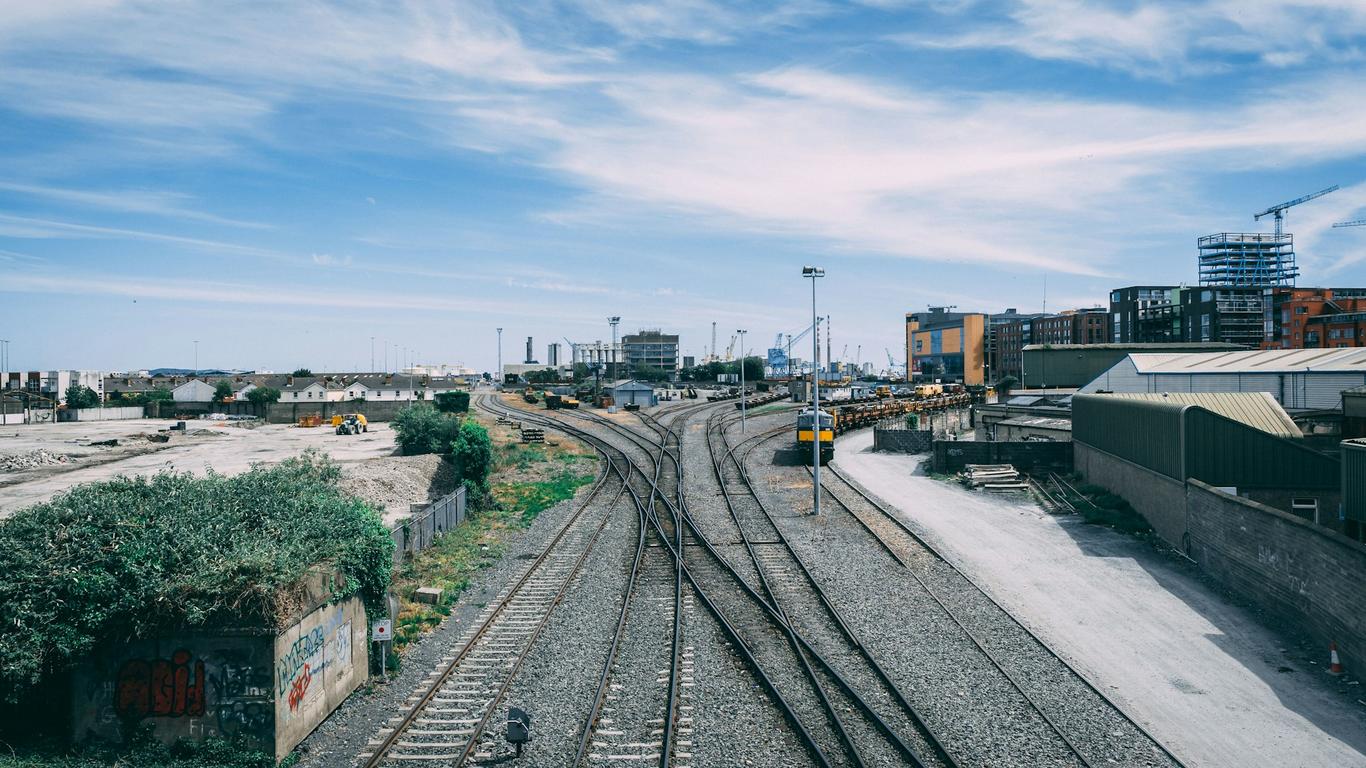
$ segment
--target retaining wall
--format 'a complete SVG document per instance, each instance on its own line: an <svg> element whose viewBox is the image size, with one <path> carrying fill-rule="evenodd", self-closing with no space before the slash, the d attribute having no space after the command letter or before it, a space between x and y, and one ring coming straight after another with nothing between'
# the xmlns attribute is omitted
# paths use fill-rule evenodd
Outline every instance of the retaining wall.
<svg viewBox="0 0 1366 768"><path fill-rule="evenodd" d="M80 422L141 419L146 414L143 406L126 406L124 407L105 407L74 409L69 409L58 411L58 422Z"/></svg>
<svg viewBox="0 0 1366 768"><path fill-rule="evenodd" d="M345 401L341 402L279 402L269 405L265 418L270 423L296 423L300 417L318 414L324 421L328 421L334 414L359 413L366 415L367 421L382 422L392 420L401 410L422 401Z"/></svg>
<svg viewBox="0 0 1366 768"><path fill-rule="evenodd" d="M1185 536L1187 531L1186 496L1185 485L1179 481L1080 442L1072 443L1075 470L1089 483L1103 487L1128 501L1147 521L1164 541L1181 551L1186 549Z"/></svg>
<svg viewBox="0 0 1366 768"><path fill-rule="evenodd" d="M1282 621L1311 635L1322 647L1326 656L1329 643L1336 641L1343 664L1358 671L1366 669L1366 573L1366 546L1291 514L1223 492L1197 480L1190 480L1186 489L1187 518L1189 526L1189 555L1222 586L1263 608Z"/></svg>
<svg viewBox="0 0 1366 768"><path fill-rule="evenodd" d="M281 634L226 630L209 633L175 633L156 638L106 645L89 654L72 675L70 710L73 740L79 742L94 738L118 743L129 725L150 726L154 737L168 744L182 739L197 742L213 737L242 738L248 747L274 754L277 761L282 759L346 697L368 679L368 628L365 609L358 597L317 608Z"/></svg>
<svg viewBox="0 0 1366 768"><path fill-rule="evenodd" d="M996 441L990 442L934 440L933 470L938 473L947 474L962 470L966 464L987 464L1008 463L1025 472L1032 472L1050 469L1054 471L1071 471L1073 460L1071 443L1022 441L1016 442Z"/></svg>

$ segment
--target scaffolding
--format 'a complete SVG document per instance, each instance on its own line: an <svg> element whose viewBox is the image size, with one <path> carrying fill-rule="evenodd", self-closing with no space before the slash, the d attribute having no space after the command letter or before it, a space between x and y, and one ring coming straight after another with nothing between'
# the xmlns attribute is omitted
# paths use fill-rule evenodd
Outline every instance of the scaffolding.
<svg viewBox="0 0 1366 768"><path fill-rule="evenodd" d="M1198 238L1199 280L1201 286L1227 286L1250 287L1293 286L1298 275L1293 244L1293 235L1261 233L1219 233Z"/></svg>

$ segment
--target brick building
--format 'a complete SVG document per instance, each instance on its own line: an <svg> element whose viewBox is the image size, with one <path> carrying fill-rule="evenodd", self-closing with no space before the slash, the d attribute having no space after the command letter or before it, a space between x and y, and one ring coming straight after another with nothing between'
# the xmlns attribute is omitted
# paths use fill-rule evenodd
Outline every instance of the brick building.
<svg viewBox="0 0 1366 768"><path fill-rule="evenodd" d="M1261 346L1265 349L1334 348L1366 346L1362 337L1366 329L1366 289L1280 287L1267 289L1264 304L1264 336Z"/></svg>

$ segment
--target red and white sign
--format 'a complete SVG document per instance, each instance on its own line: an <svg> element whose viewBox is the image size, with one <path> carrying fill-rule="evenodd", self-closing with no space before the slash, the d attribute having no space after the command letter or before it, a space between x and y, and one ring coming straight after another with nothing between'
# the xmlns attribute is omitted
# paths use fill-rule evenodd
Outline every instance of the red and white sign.
<svg viewBox="0 0 1366 768"><path fill-rule="evenodd" d="M387 641L391 639L392 631L392 624L391 620L382 620L375 622L372 628L372 641Z"/></svg>

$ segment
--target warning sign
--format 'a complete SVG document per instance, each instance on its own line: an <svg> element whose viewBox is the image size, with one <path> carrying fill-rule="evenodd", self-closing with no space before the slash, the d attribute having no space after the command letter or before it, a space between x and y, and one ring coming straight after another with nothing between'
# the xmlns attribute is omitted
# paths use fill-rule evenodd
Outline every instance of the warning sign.
<svg viewBox="0 0 1366 768"><path fill-rule="evenodd" d="M392 631L392 621L387 619L374 622L372 630L372 641L387 641L391 639Z"/></svg>

